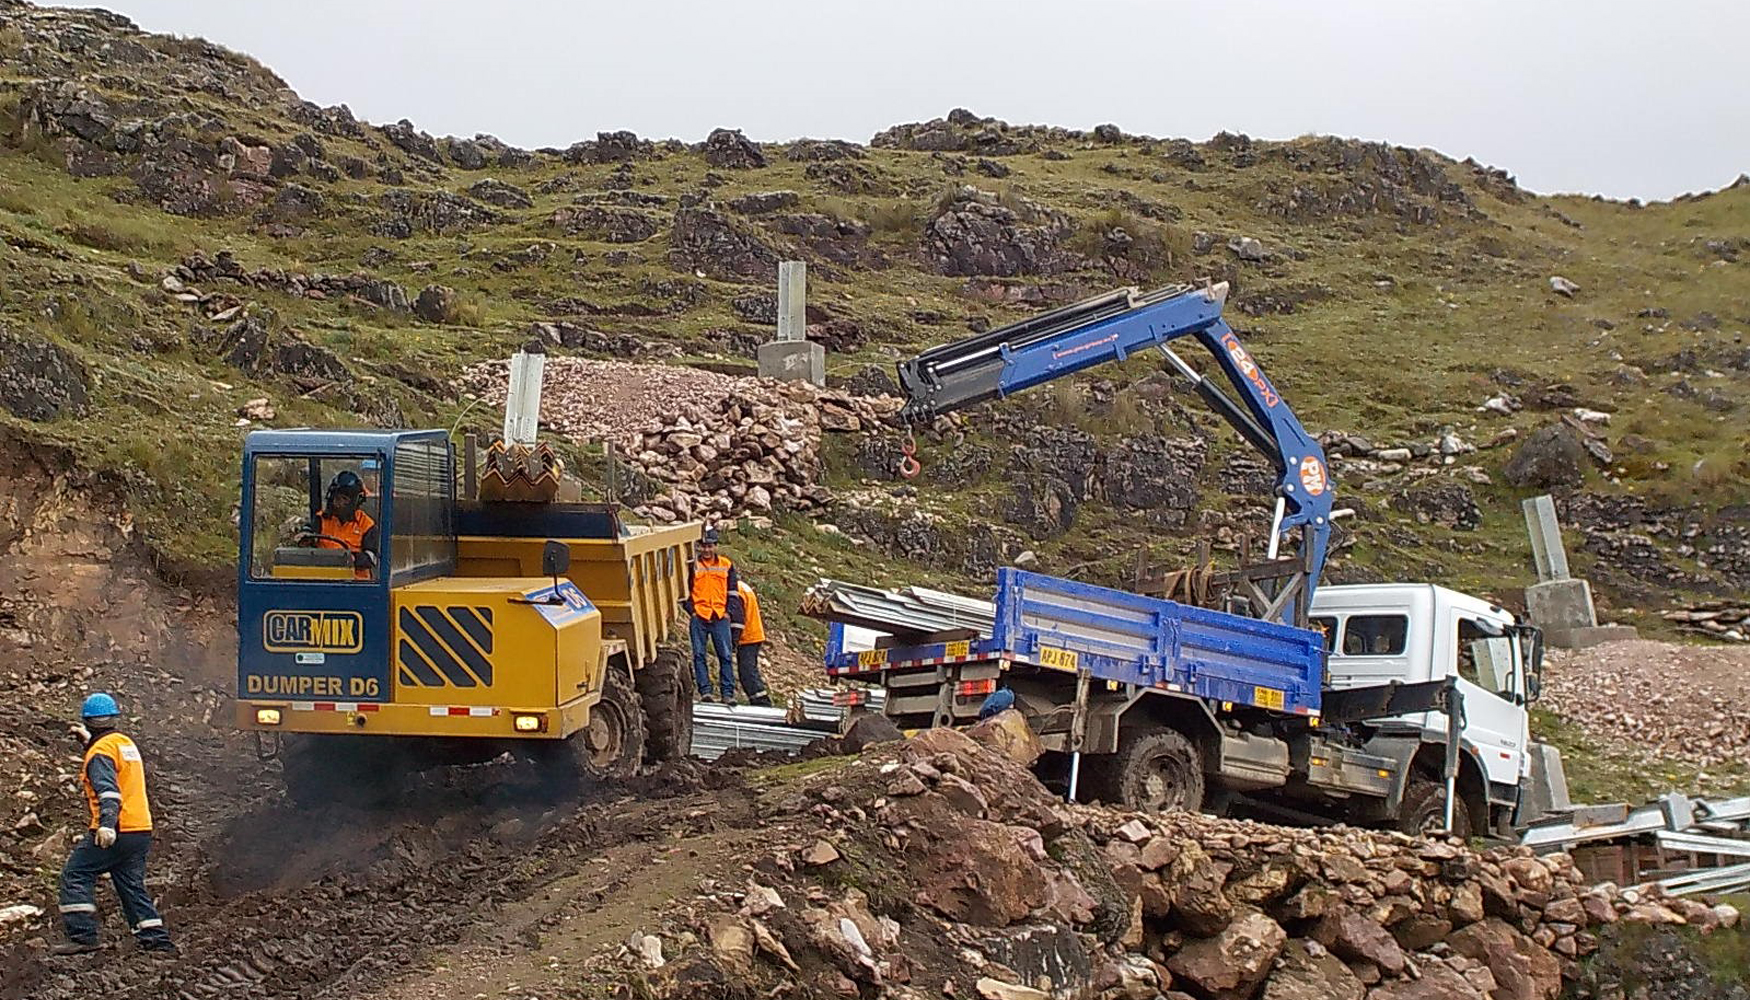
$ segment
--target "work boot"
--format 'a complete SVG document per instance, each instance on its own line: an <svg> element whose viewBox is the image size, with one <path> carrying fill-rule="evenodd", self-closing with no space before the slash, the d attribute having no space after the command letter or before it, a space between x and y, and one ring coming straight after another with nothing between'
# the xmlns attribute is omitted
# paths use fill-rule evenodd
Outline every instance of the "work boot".
<svg viewBox="0 0 1750 1000"><path fill-rule="evenodd" d="M702 704L715 704L717 701L715 695L708 691L704 691L699 693L698 701Z"/></svg>
<svg viewBox="0 0 1750 1000"><path fill-rule="evenodd" d="M100 945L94 941L83 941L69 940L56 943L50 949L51 954L59 956L66 956L90 953L100 950Z"/></svg>
<svg viewBox="0 0 1750 1000"><path fill-rule="evenodd" d="M773 707L773 703L770 697L763 692L750 698L748 704L753 707Z"/></svg>

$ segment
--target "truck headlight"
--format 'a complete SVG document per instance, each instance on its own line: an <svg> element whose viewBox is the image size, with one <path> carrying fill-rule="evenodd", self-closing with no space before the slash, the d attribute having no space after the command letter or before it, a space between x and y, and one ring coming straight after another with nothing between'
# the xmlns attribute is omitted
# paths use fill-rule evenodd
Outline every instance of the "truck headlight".
<svg viewBox="0 0 1750 1000"><path fill-rule="evenodd" d="M513 719L514 728L518 732L539 732L545 729L545 717L537 714L514 714Z"/></svg>
<svg viewBox="0 0 1750 1000"><path fill-rule="evenodd" d="M274 708L258 708L255 713L255 720L258 725L269 726L276 726L280 724L282 718L280 709Z"/></svg>

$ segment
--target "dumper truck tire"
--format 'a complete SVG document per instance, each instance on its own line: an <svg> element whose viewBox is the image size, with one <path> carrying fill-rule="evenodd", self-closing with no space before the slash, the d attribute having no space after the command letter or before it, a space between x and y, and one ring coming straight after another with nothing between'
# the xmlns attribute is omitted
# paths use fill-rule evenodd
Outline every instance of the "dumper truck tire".
<svg viewBox="0 0 1750 1000"><path fill-rule="evenodd" d="M1145 727L1125 730L1121 735L1119 749L1112 756L1084 758L1090 794L1108 804L1154 812L1174 810L1197 811L1203 807L1206 787L1202 756L1194 742L1180 732L1168 728Z"/></svg>
<svg viewBox="0 0 1750 1000"><path fill-rule="evenodd" d="M617 658L608 663L600 700L590 708L590 720L584 727L553 747L549 764L557 781L563 785L585 782L608 782L633 776L643 763L646 740L644 715L625 660Z"/></svg>
<svg viewBox="0 0 1750 1000"><path fill-rule="evenodd" d="M661 762L680 759L690 754L693 734L693 704L686 660L677 649L661 649L645 667L637 672L635 681L646 719L646 755L649 760Z"/></svg>
<svg viewBox="0 0 1750 1000"><path fill-rule="evenodd" d="M359 808L379 808L391 805L398 799L409 763L390 738L331 735L284 734L280 754L283 782L289 798L297 807L309 809L337 805Z"/></svg>

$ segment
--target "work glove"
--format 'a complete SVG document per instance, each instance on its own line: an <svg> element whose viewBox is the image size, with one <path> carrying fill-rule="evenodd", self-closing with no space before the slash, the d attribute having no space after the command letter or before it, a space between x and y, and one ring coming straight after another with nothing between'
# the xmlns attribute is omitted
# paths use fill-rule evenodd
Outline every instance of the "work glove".
<svg viewBox="0 0 1750 1000"><path fill-rule="evenodd" d="M102 849L109 849L116 843L117 833L115 829L108 827L100 827L95 831L94 840L97 846Z"/></svg>

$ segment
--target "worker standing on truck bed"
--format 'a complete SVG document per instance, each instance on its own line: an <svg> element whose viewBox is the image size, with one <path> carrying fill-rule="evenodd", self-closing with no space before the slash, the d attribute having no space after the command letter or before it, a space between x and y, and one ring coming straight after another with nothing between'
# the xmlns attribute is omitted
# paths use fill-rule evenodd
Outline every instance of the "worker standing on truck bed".
<svg viewBox="0 0 1750 1000"><path fill-rule="evenodd" d="M730 596L729 611L735 643L737 668L743 692L751 706L768 707L772 704L758 666L759 655L764 639L763 623L754 589L744 580L739 580L736 591Z"/></svg>
<svg viewBox="0 0 1750 1000"><path fill-rule="evenodd" d="M69 856L60 878L59 907L68 941L53 946L56 954L76 954L98 950L99 927L94 887L99 876L109 874L126 920L142 950L173 954L176 950L145 887L146 864L152 839L152 821L141 754L131 739L116 729L121 717L115 698L105 693L94 693L85 700L80 713L89 735L80 776L89 809L89 832Z"/></svg>
<svg viewBox="0 0 1750 1000"><path fill-rule="evenodd" d="M689 568L689 597L686 604L690 617L690 633L696 689L701 702L714 702L707 662L706 642L713 646L718 661L723 701L732 704L734 697L735 673L731 650L732 638L728 606L730 595L737 591L739 580L732 560L718 553L719 534L715 528L706 528L699 541L697 557Z"/></svg>

